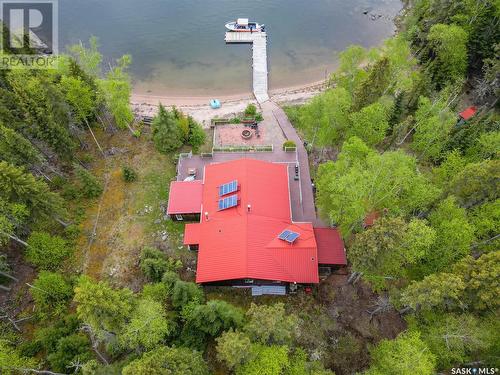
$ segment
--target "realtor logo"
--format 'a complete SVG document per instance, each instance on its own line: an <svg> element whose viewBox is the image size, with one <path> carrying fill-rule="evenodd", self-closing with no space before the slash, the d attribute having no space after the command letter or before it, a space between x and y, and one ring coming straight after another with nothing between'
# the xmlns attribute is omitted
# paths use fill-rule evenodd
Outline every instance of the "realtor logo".
<svg viewBox="0 0 500 375"><path fill-rule="evenodd" d="M1 19L3 24L3 28L1 32L0 49L2 54L0 64L4 68L13 68L21 66L25 68L46 68L53 67L58 50L58 23L57 0L33 0L29 1L13 0L0 0Z"/></svg>

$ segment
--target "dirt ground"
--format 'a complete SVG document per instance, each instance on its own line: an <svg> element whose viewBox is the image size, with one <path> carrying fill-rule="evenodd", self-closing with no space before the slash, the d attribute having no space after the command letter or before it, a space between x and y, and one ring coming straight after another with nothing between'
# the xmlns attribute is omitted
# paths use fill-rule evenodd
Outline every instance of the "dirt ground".
<svg viewBox="0 0 500 375"><path fill-rule="evenodd" d="M1 251L7 256L8 263L12 271L10 274L18 279L18 281L9 280L8 278L1 278L1 284L9 288L9 291L0 291L0 311L4 314L14 317L26 309L32 303L32 298L26 283L31 283L36 275L35 269L24 261L24 248L20 245L12 243L7 247Z"/></svg>
<svg viewBox="0 0 500 375"><path fill-rule="evenodd" d="M360 371L369 365L369 347L383 339L393 339L406 328L406 323L399 313L392 307L387 308L379 313L373 314L383 297L374 293L368 285L362 281L358 281L355 285L348 284L348 274L333 274L319 285L317 299L325 309L327 316L335 322L335 327L329 334L330 349L325 355L324 361L335 370L337 375L350 374Z"/></svg>

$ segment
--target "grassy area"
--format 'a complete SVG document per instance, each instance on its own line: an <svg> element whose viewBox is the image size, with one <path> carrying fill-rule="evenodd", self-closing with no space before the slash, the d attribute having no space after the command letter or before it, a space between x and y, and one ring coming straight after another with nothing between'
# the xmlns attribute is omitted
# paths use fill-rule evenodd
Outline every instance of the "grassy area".
<svg viewBox="0 0 500 375"><path fill-rule="evenodd" d="M214 128L210 128L208 129L204 129L206 134L206 139L205 144L200 147L199 151L200 155L202 153L211 153L212 151L213 146Z"/></svg>
<svg viewBox="0 0 500 375"><path fill-rule="evenodd" d="M167 205L169 184L175 177L175 161L173 155L163 155L157 152L146 134L137 140L127 132L119 132L111 136L101 133L97 134L101 146L110 154L105 160L100 154L95 154L95 161L92 166L92 172L105 183L105 191L101 197L88 203L85 209L85 219L80 223L81 235L77 240L78 248L77 261L81 266L83 272L97 279L109 278L118 285L126 285L135 289L139 287L142 278L137 266L140 253L144 246L154 246L163 250L174 257L189 261L193 258L182 246L183 225L167 220L165 210ZM122 168L125 164L137 172L138 178L135 182L127 183L122 178Z"/></svg>

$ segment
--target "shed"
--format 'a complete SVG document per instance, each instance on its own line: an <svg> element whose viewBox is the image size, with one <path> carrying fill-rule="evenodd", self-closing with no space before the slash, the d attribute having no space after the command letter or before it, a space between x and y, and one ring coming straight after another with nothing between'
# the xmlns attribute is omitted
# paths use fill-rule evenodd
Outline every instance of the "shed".
<svg viewBox="0 0 500 375"><path fill-rule="evenodd" d="M476 113L477 111L477 107L473 106L471 106L459 113L460 118L466 121L473 117Z"/></svg>
<svg viewBox="0 0 500 375"><path fill-rule="evenodd" d="M314 228L314 234L316 239L318 255L318 264L323 265L347 265L344 244L339 231L335 228Z"/></svg>
<svg viewBox="0 0 500 375"><path fill-rule="evenodd" d="M173 181L170 186L167 213L174 221L199 221L201 210L203 185L201 180L195 180L193 181Z"/></svg>

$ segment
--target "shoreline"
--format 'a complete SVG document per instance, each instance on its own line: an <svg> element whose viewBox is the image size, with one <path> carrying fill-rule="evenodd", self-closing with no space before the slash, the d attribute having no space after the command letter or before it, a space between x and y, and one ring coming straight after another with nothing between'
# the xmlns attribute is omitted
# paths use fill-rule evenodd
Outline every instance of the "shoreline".
<svg viewBox="0 0 500 375"><path fill-rule="evenodd" d="M243 112L247 105L251 103L258 105L252 93L245 93L222 96L168 96L143 94L132 92L131 99L132 109L136 116L147 117L154 117L158 109L158 104L160 103L165 106L175 106L183 112L191 116L206 128L209 127L210 120L215 117L234 117L239 113ZM326 80L322 80L307 84L269 90L270 100L278 104L298 105L306 102L310 99L324 90L326 86ZM221 108L217 109L212 109L209 104L210 99L218 99L221 103Z"/></svg>
<svg viewBox="0 0 500 375"><path fill-rule="evenodd" d="M233 94L227 94L217 95L215 92L214 95L167 95L145 94L132 90L131 101L133 103L139 103L156 104L160 102L165 105L187 106L204 105L208 105L208 102L212 99L217 99L222 103L224 103L241 100L250 100L254 99L252 91ZM321 91L318 89L325 85L326 80L322 79L314 82L269 90L270 97L287 95L294 93L306 92L312 90Z"/></svg>

